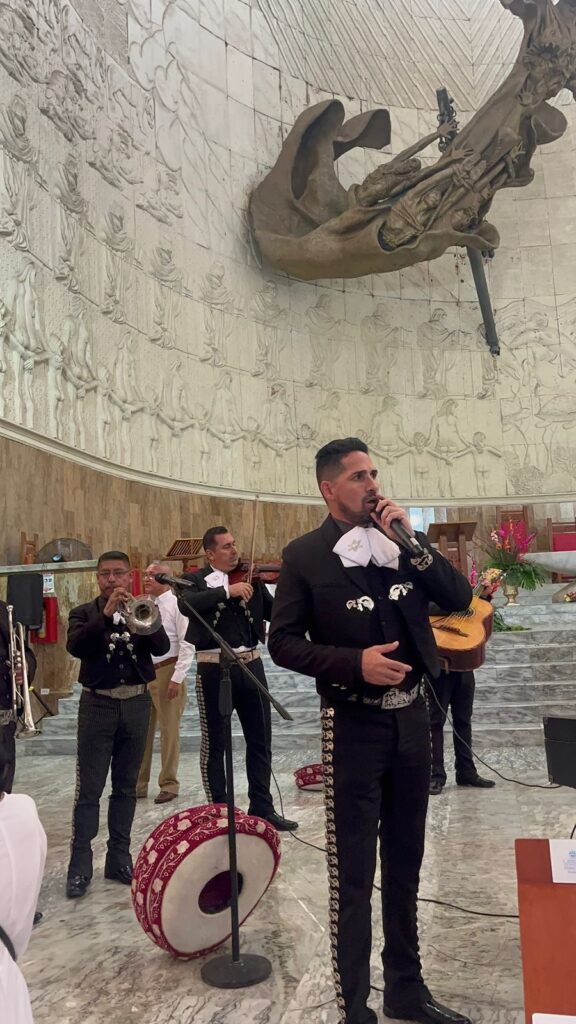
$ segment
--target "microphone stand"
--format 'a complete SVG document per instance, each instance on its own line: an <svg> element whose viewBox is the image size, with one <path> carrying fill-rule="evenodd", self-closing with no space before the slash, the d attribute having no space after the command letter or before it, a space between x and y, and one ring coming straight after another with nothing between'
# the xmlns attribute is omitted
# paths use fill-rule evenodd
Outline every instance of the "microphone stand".
<svg viewBox="0 0 576 1024"><path fill-rule="evenodd" d="M231 956L223 954L207 962L201 969L202 979L211 986L228 989L247 987L260 983L270 976L272 965L267 958L254 954L240 954L240 928L238 903L239 893L238 883L236 837L234 806L234 785L231 718L233 709L230 669L234 663L257 687L259 692L275 709L284 720L293 720L289 712L273 697L256 676L236 654L231 646L203 617L187 599L185 580L181 585L173 580L170 585L178 591L178 597L191 613L210 634L220 649L220 671L219 712L224 721L226 792L230 881L231 942L232 946Z"/></svg>

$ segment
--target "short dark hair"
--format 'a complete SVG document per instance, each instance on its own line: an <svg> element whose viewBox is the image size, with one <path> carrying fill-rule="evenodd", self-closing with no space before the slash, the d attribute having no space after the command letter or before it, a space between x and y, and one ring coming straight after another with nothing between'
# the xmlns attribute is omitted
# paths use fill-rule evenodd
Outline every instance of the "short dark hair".
<svg viewBox="0 0 576 1024"><path fill-rule="evenodd" d="M203 550L213 549L216 548L215 537L229 533L228 527L221 526L214 526L208 529L204 534L202 540Z"/></svg>
<svg viewBox="0 0 576 1024"><path fill-rule="evenodd" d="M322 447L316 454L316 475L318 483L324 480L337 476L342 467L342 458L353 452L368 454L368 447L362 440L356 437L349 437L341 439L332 440Z"/></svg>
<svg viewBox="0 0 576 1024"><path fill-rule="evenodd" d="M130 560L128 555L124 552L117 550L111 550L103 553L99 556L97 564L98 569L102 563L106 561L111 561L111 560L124 562L129 569L130 567Z"/></svg>

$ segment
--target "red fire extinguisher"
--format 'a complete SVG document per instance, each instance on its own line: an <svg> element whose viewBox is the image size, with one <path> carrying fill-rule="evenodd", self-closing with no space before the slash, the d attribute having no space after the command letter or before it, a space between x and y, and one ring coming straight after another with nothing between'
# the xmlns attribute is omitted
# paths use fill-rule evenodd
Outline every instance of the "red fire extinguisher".
<svg viewBox="0 0 576 1024"><path fill-rule="evenodd" d="M41 644L55 644L58 640L58 604L56 595L43 595L43 617L42 626L37 630L31 630L30 635L31 642Z"/></svg>

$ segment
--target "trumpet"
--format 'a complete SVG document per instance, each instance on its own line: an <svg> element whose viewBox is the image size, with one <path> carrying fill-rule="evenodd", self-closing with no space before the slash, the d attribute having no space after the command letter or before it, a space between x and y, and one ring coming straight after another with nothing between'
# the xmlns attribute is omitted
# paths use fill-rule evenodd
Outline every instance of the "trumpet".
<svg viewBox="0 0 576 1024"><path fill-rule="evenodd" d="M118 610L123 617L130 631L142 635L148 635L158 630L161 625L160 612L154 600L146 595L130 596L118 604Z"/></svg>
<svg viewBox="0 0 576 1024"><path fill-rule="evenodd" d="M7 606L9 633L9 664L12 692L12 708L17 727L17 738L28 738L38 734L39 730L35 726L31 708L24 631L21 623L14 624L12 604Z"/></svg>

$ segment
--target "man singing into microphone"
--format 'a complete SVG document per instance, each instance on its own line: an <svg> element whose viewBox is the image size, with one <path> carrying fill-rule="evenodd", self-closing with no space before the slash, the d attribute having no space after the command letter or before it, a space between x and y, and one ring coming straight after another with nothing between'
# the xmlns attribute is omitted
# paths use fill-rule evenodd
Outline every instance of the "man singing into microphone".
<svg viewBox="0 0 576 1024"><path fill-rule="evenodd" d="M356 437L332 441L316 453L317 480L330 514L320 528L287 545L273 608L268 648L276 664L314 677L321 699L332 961L341 1024L373 1024L378 1017L366 1004L370 993L371 898L376 862L377 836L380 840L382 904L385 944L382 956L384 971L384 1014L425 1024L470 1024L466 1017L437 1003L423 981L418 944L417 897L430 779L430 731L422 680L424 673L437 677L440 666L427 612L430 600L451 612L467 607L473 597L467 580L429 546L423 534L415 535L405 511L379 493L376 469L365 444ZM395 544L397 523L409 551Z"/></svg>

